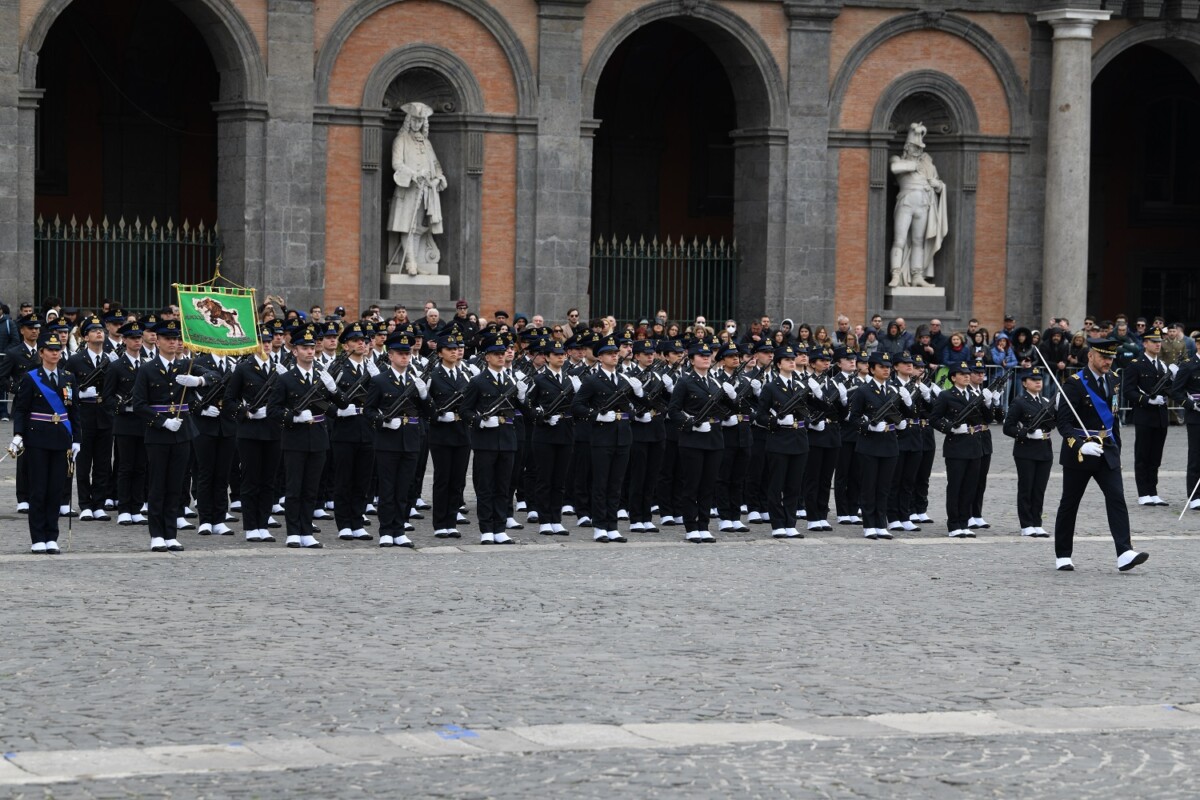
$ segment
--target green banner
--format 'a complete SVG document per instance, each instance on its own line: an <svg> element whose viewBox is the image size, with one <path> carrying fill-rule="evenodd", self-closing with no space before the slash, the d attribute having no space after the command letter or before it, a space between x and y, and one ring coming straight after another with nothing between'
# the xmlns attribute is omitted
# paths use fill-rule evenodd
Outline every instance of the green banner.
<svg viewBox="0 0 1200 800"><path fill-rule="evenodd" d="M258 349L255 293L253 289L230 288L207 285L176 285L180 310L183 344L194 351L229 354L249 353Z"/></svg>

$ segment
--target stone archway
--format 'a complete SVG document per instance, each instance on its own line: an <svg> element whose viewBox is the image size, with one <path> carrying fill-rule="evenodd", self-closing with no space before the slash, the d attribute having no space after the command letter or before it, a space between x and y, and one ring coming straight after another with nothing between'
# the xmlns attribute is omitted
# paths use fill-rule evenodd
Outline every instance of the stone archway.
<svg viewBox="0 0 1200 800"><path fill-rule="evenodd" d="M256 37L232 0L171 0L170 5L188 20L206 46L217 74L218 89L212 106L216 113L216 166L215 173L217 217L224 243L224 272L239 280L256 283L262 276L262 232L263 160L262 143L266 113L266 68ZM18 173L23 176L19 182L17 222L21 230L32 230L35 217L35 175L38 161L36 137L37 113L45 90L38 85L39 59L51 30L75 0L47 0L34 18L21 46L19 76L21 89L18 118ZM31 236L22 236L15 270L5 270L0 287L30 285L34 283L34 256Z"/></svg>
<svg viewBox="0 0 1200 800"><path fill-rule="evenodd" d="M729 176L712 175L704 180L728 186L728 198L693 191L697 176L690 177L686 211L674 207L662 216L685 226L688 215L702 231L705 202L709 209L728 201L708 223L718 235L725 224L738 244L737 291L728 312L742 317L759 314L770 287L778 285L783 266L781 241L784 221L771 218L772 210L784 207L787 136L787 96L778 63L758 33L740 16L719 6L666 0L637 9L618 22L598 43L583 74L583 111L599 118L600 126L593 147L593 224L614 218L603 206L608 196L630 191L613 182L614 172L596 158L634 158L644 162L642 169L661 169L663 153L671 152L672 142L644 142L639 152L614 154L611 146L628 146L619 140L606 141L606 126L628 130L639 115L650 115L651 104L638 108L607 102L603 83L613 80L634 41L659 38L682 44L693 62L727 89L713 89L712 102L723 96L725 107L710 113L728 120L728 130L712 132L716 138L703 146L729 155ZM615 234L652 237L660 231L609 231L592 229L592 238ZM675 302L674 297L645 297L644 303ZM716 314L724 311L697 309L697 313ZM663 234L678 236L686 232L662 230ZM690 295L685 287L677 293L681 299ZM690 85L686 74L680 86ZM617 116L634 115L622 121ZM693 116L705 110L693 109Z"/></svg>

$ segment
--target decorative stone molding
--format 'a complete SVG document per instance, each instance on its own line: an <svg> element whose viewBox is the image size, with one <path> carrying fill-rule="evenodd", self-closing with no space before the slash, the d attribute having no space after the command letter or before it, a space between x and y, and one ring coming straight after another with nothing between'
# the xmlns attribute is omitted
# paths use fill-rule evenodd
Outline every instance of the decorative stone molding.
<svg viewBox="0 0 1200 800"><path fill-rule="evenodd" d="M413 43L394 49L378 62L370 73L364 86L362 104L364 108L382 108L387 90L392 82L405 71L418 68L430 69L442 76L449 82L462 106L458 112L479 114L485 111L482 91L472 71L464 61L451 51L441 46L422 43Z"/></svg>
<svg viewBox="0 0 1200 800"><path fill-rule="evenodd" d="M1200 27L1193 25L1183 25L1174 20L1141 23L1120 33L1101 47L1092 57L1092 81L1096 79L1102 70L1124 51L1136 45L1155 42L1179 42L1200 48Z"/></svg>
<svg viewBox="0 0 1200 800"><path fill-rule="evenodd" d="M1040 12L1035 17L1041 22L1047 22L1053 27L1053 39L1077 39L1092 40L1094 28L1097 23L1110 19L1112 12L1107 10L1079 9L1064 8Z"/></svg>

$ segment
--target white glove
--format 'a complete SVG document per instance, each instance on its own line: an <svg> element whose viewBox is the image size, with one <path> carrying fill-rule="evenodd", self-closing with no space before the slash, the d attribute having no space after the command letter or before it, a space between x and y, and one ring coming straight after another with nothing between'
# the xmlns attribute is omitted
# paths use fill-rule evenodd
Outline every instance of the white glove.
<svg viewBox="0 0 1200 800"><path fill-rule="evenodd" d="M1043 430L1039 428L1028 432L1026 435L1027 439L1039 440L1043 440L1047 438L1046 434Z"/></svg>
<svg viewBox="0 0 1200 800"><path fill-rule="evenodd" d="M203 379L199 376L183 374L176 376L176 383L183 386L192 388L203 386Z"/></svg>
<svg viewBox="0 0 1200 800"><path fill-rule="evenodd" d="M479 375L482 369L472 364L465 364L466 368L469 372L472 378Z"/></svg>
<svg viewBox="0 0 1200 800"><path fill-rule="evenodd" d="M724 427L735 427L739 423L739 419L737 415L733 415L726 418L722 421L721 426Z"/></svg>
<svg viewBox="0 0 1200 800"><path fill-rule="evenodd" d="M248 414L248 418L254 420L262 420L266 419L267 413L266 407L261 407Z"/></svg>
<svg viewBox="0 0 1200 800"><path fill-rule="evenodd" d="M114 362L119 358L119 354L115 351L113 351L106 354L110 362Z"/></svg>
<svg viewBox="0 0 1200 800"><path fill-rule="evenodd" d="M992 404L994 399L996 395L990 390L985 387L982 391L982 395L985 401L985 405Z"/></svg>
<svg viewBox="0 0 1200 800"><path fill-rule="evenodd" d="M221 412L220 408L215 405L207 405L201 413L201 416L211 418L215 418L219 417Z"/></svg>
<svg viewBox="0 0 1200 800"><path fill-rule="evenodd" d="M753 392L756 397L760 395L763 387L762 381L758 379L751 379L750 383Z"/></svg>
<svg viewBox="0 0 1200 800"><path fill-rule="evenodd" d="M795 423L795 419L793 414L789 414L777 420L778 424L783 427L792 427Z"/></svg>
<svg viewBox="0 0 1200 800"><path fill-rule="evenodd" d="M319 378L327 390L332 393L337 391L337 384L333 377L325 371L318 372Z"/></svg>
<svg viewBox="0 0 1200 800"><path fill-rule="evenodd" d="M1088 441L1081 446L1080 451L1084 456L1098 457L1102 455L1103 451L1102 445L1093 441Z"/></svg>
<svg viewBox="0 0 1200 800"><path fill-rule="evenodd" d="M1150 398L1147 402L1149 405L1156 406L1161 406L1166 404L1166 397L1161 395L1157 395Z"/></svg>
<svg viewBox="0 0 1200 800"><path fill-rule="evenodd" d="M883 422L878 422L868 426L868 430L871 432L884 432L887 428L887 423Z"/></svg>
<svg viewBox="0 0 1200 800"><path fill-rule="evenodd" d="M673 392L674 384L674 380L670 376L664 375L662 379L667 392Z"/></svg>
<svg viewBox="0 0 1200 800"><path fill-rule="evenodd" d="M616 413L613 409L598 415L595 421L602 423L610 423L616 421Z"/></svg>
<svg viewBox="0 0 1200 800"><path fill-rule="evenodd" d="M913 402L911 393L904 386L900 386L898 392L902 401L907 407L911 407Z"/></svg>
<svg viewBox="0 0 1200 800"><path fill-rule="evenodd" d="M626 380L632 388L635 396L639 397L639 398L644 396L644 390L642 381L631 376L624 376Z"/></svg>
<svg viewBox="0 0 1200 800"><path fill-rule="evenodd" d="M373 377L379 375L380 371L374 358L368 358L365 360L366 366L366 370L369 375Z"/></svg>
<svg viewBox="0 0 1200 800"><path fill-rule="evenodd" d="M358 415L359 410L355 404L351 404L343 408L339 408L336 413L338 417L349 417Z"/></svg>
<svg viewBox="0 0 1200 800"><path fill-rule="evenodd" d="M23 446L23 437L20 435L15 435L12 440L8 448L9 453L15 456L17 452L19 452Z"/></svg>
<svg viewBox="0 0 1200 800"><path fill-rule="evenodd" d="M826 425L825 421L823 420L816 423L808 425L809 430L814 431L820 432L824 430Z"/></svg>
<svg viewBox="0 0 1200 800"><path fill-rule="evenodd" d="M636 421L640 423L650 423L652 420L652 414L649 412L644 412L644 413L635 417Z"/></svg>
<svg viewBox="0 0 1200 800"><path fill-rule="evenodd" d="M427 398L429 389L428 384L419 377L413 375L412 380L413 384L416 386L419 397L423 400Z"/></svg>
<svg viewBox="0 0 1200 800"><path fill-rule="evenodd" d="M573 391L578 392L581 387L581 380L577 376L571 375L569 379L573 387Z"/></svg>
<svg viewBox="0 0 1200 800"><path fill-rule="evenodd" d="M927 401L929 401L931 397L931 390L929 386L923 383L921 384L917 384L923 398Z"/></svg>
<svg viewBox="0 0 1200 800"><path fill-rule="evenodd" d="M902 419L896 426L898 430L905 430L908 426L908 419Z"/></svg>
<svg viewBox="0 0 1200 800"><path fill-rule="evenodd" d="M280 364L276 364L275 368L276 372L282 376L287 374L288 368L281 363Z"/></svg>
<svg viewBox="0 0 1200 800"><path fill-rule="evenodd" d="M939 395L943 391L941 387L935 383L936 384L930 384L929 388L931 392L935 397Z"/></svg>
<svg viewBox="0 0 1200 800"><path fill-rule="evenodd" d="M1002 392L994 392L992 400L992 406L999 407L1001 403L1002 397Z"/></svg>
<svg viewBox="0 0 1200 800"><path fill-rule="evenodd" d="M517 379L515 383L517 391L518 400L523 402L527 393L527 387L524 381Z"/></svg>
<svg viewBox="0 0 1200 800"><path fill-rule="evenodd" d="M807 383L807 384L811 391L818 399L822 399L823 393L821 386L814 377L809 377Z"/></svg>
<svg viewBox="0 0 1200 800"><path fill-rule="evenodd" d="M79 391L79 399L94 399L98 397L98 387L92 386Z"/></svg>
<svg viewBox="0 0 1200 800"><path fill-rule="evenodd" d="M170 417L164 421L163 428L172 432L176 432L179 431L182 425L182 419L178 417Z"/></svg>
<svg viewBox="0 0 1200 800"><path fill-rule="evenodd" d="M384 424L384 426L390 430L398 430L401 426L402 419L398 417L387 420Z"/></svg>
<svg viewBox="0 0 1200 800"><path fill-rule="evenodd" d="M1179 368L1177 364L1171 364L1167 366L1170 373L1173 378L1177 373Z"/></svg>
<svg viewBox="0 0 1200 800"><path fill-rule="evenodd" d="M732 383L724 383L722 386L723 391L730 400L737 400L736 394L737 395L736 389Z"/></svg>
<svg viewBox="0 0 1200 800"><path fill-rule="evenodd" d="M966 434L970 431L966 424L960 424L953 427L950 432L952 434Z"/></svg>
<svg viewBox="0 0 1200 800"><path fill-rule="evenodd" d="M497 416L484 417L480 422L480 428L497 428L500 424L500 418Z"/></svg>
<svg viewBox="0 0 1200 800"><path fill-rule="evenodd" d="M693 426L692 431L699 433L706 433L711 432L712 428L710 423L706 420L698 425Z"/></svg>
<svg viewBox="0 0 1200 800"><path fill-rule="evenodd" d="M71 454L73 459L77 457L81 449L81 443L72 443L71 448Z"/></svg>
<svg viewBox="0 0 1200 800"><path fill-rule="evenodd" d="M548 425L553 426L557 425L561 419L561 415L555 414L548 418L547 423Z"/></svg>
<svg viewBox="0 0 1200 800"><path fill-rule="evenodd" d="M455 421L455 416L453 412L444 412L437 417L437 421L443 423L449 423Z"/></svg>
<svg viewBox="0 0 1200 800"><path fill-rule="evenodd" d="M834 382L834 385L838 393L840 403L844 405L847 404L848 399L847 390L843 384Z"/></svg>
<svg viewBox="0 0 1200 800"><path fill-rule="evenodd" d="M293 416L293 422L299 424L311 423L314 417L310 409L305 409L305 410L296 415Z"/></svg>

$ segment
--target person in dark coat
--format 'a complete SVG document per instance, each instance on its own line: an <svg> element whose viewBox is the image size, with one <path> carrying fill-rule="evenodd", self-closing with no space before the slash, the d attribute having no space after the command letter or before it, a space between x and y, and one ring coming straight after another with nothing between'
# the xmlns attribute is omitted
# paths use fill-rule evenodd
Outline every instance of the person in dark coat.
<svg viewBox="0 0 1200 800"><path fill-rule="evenodd" d="M1003 432L1014 439L1013 454L1018 477L1017 492L1017 511L1022 535L1032 537L1049 537L1042 525L1042 515L1045 492L1053 462L1053 452L1050 433L1056 426L1056 413L1052 402L1042 395L1044 371L1037 367L1026 370L1022 375L1021 382L1023 390L1011 403L1003 424Z"/></svg>

